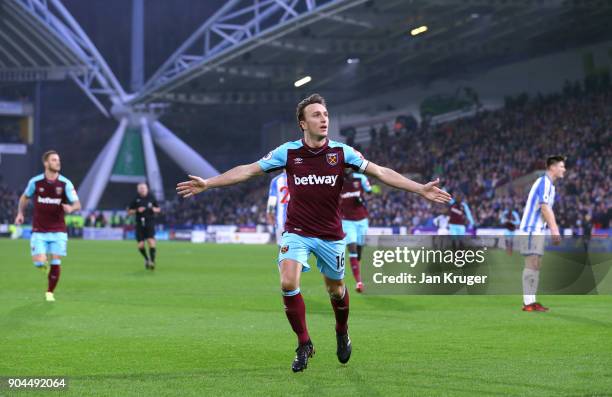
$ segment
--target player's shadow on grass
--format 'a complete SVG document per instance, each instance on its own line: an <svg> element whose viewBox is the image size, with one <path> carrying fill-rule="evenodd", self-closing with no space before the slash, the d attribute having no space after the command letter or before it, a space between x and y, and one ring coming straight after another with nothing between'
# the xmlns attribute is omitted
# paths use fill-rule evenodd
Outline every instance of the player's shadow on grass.
<svg viewBox="0 0 612 397"><path fill-rule="evenodd" d="M39 323L42 318L53 311L55 303L45 302L35 302L15 308L0 318L0 327L10 327L10 329L17 329L21 327L26 326L33 320Z"/></svg>

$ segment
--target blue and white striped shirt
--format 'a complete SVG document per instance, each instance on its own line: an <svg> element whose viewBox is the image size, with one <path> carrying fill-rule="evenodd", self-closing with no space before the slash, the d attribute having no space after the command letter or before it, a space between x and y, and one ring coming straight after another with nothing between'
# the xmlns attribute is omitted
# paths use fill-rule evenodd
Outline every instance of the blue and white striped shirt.
<svg viewBox="0 0 612 397"><path fill-rule="evenodd" d="M541 204L546 204L552 209L555 198L555 187L550 178L546 173L535 181L530 191L523 213L520 225L520 230L526 232L542 232L546 227L546 223L542 215L541 208Z"/></svg>
<svg viewBox="0 0 612 397"><path fill-rule="evenodd" d="M275 207L275 219L277 228L283 229L286 220L288 201L289 203L289 190L287 184L287 175L285 171L273 178L270 185L268 203L268 207Z"/></svg>

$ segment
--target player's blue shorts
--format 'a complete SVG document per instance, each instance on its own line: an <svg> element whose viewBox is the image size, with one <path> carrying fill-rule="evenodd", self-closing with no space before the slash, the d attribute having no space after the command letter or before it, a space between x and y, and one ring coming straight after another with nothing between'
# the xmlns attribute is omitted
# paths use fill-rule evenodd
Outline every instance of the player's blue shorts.
<svg viewBox="0 0 612 397"><path fill-rule="evenodd" d="M362 246L365 245L365 236L367 232L369 225L368 218L363 219L358 221L342 220L342 224L343 230L346 234L345 239L346 244L350 244L355 243Z"/></svg>
<svg viewBox="0 0 612 397"><path fill-rule="evenodd" d="M281 260L288 259L295 260L303 265L302 272L310 271L310 266L307 259L312 252L317 259L317 267L321 273L330 279L337 280L343 279L345 268L344 264L346 244L344 240L332 241L328 241L313 237L305 237L293 233L285 232L282 236L280 247L278 262L280 266Z"/></svg>
<svg viewBox="0 0 612 397"><path fill-rule="evenodd" d="M31 239L30 243L32 256L44 254L56 255L63 256L67 256L67 243L68 237L66 232L46 232L48 233L35 232L31 233Z"/></svg>
<svg viewBox="0 0 612 397"><path fill-rule="evenodd" d="M466 234L466 226L464 225L453 224L449 224L449 234L452 236L462 236Z"/></svg>

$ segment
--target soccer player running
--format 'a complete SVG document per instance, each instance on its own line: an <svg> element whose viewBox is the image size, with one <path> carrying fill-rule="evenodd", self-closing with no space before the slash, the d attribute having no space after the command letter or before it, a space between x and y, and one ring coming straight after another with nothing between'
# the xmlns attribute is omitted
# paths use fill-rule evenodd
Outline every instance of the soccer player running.
<svg viewBox="0 0 612 397"><path fill-rule="evenodd" d="M136 238L138 248L145 260L145 269L154 270L155 268L156 251L155 228L155 214L160 213L161 210L155 198L149 192L148 185L144 182L137 184L137 196L131 203L128 209L128 215L135 215ZM149 254L148 256L145 247L145 239L149 248Z"/></svg>
<svg viewBox="0 0 612 397"><path fill-rule="evenodd" d="M564 156L552 156L547 158L545 174L535 181L530 191L520 224L521 244L521 254L525 256L525 266L522 277L524 299L523 311L531 311L544 312L550 310L536 301L536 296L539 280L539 274L545 243L545 229L548 224L554 245L560 244L561 238L559 230L552 207L553 208L555 197L555 189L554 182L558 179L563 178L566 170Z"/></svg>
<svg viewBox="0 0 612 397"><path fill-rule="evenodd" d="M302 371L307 367L308 359L315 353L307 328L304 303L300 290L300 274L310 270L307 260L311 252L316 256L318 269L322 273L335 315L336 322L337 358L342 363L348 362L352 349L348 333L349 295L344 283L344 267L345 245L341 222L339 202L343 184L343 168L350 168L377 178L389 186L418 194L434 202L447 203L451 196L437 187L438 180L423 185L408 179L391 169L379 166L366 160L350 146L328 139L329 117L324 98L314 93L299 103L296 112L298 124L303 133L303 139L282 144L255 163L236 167L220 175L207 179L189 175L190 180L178 183L177 191L180 196L189 197L207 190L243 182L252 177L284 168L287 173L290 201L278 259L281 289L287 318L298 339L298 347L291 367L294 372Z"/></svg>
<svg viewBox="0 0 612 397"><path fill-rule="evenodd" d="M342 227L345 234L345 241L348 247L350 264L353 275L356 281L356 291L359 293L363 292L364 287L360 273L360 260L368 228L368 212L364 200L365 193L371 193L372 189L367 178L363 174L354 172L351 168L346 168L344 174L344 182L341 194L341 201Z"/></svg>
<svg viewBox="0 0 612 397"><path fill-rule="evenodd" d="M281 237L283 232L286 219L287 209L290 197L287 182L287 175L285 171L280 173L280 174L273 178L270 184L267 209L267 215L269 224L274 227L276 242L279 246L281 243Z"/></svg>
<svg viewBox="0 0 612 397"><path fill-rule="evenodd" d="M33 225L30 245L32 258L35 267L48 272L48 287L45 296L46 301L51 302L55 301L54 292L60 278L61 266L61 257L67 255L67 237L64 215L80 210L81 205L72 182L60 174L61 165L60 156L56 151L51 150L44 153L42 159L45 172L30 179L24 192L19 200L15 224L20 226L24 221L24 211L30 199L33 199L34 210L33 215Z"/></svg>

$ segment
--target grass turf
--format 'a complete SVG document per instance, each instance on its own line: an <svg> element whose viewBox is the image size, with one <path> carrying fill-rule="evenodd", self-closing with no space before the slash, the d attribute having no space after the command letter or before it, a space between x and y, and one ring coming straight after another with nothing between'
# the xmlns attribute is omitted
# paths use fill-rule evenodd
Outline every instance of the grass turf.
<svg viewBox="0 0 612 397"><path fill-rule="evenodd" d="M542 301L553 309L548 313L521 313L519 296L361 296L351 291L350 329L354 350L350 363L343 367L335 358L334 316L317 270L303 275L302 290L306 301L308 326L317 352L304 373L294 374L289 370L296 342L282 310L274 246L195 245L176 242L158 244L158 268L154 273L146 272L133 242L70 241L54 303L43 302L47 278L31 266L27 241L0 240L0 376L68 376L69 388L53 395L98 396L310 395L362 395L366 396L413 395L459 396L492 395L576 396L612 395L612 296L549 296ZM38 395L42 393L18 391L15 396ZM0 387L0 395L10 395L11 391Z"/></svg>

